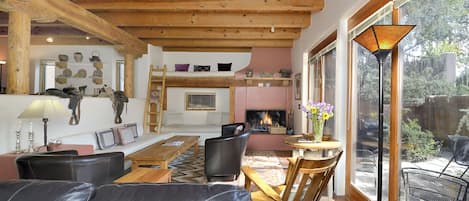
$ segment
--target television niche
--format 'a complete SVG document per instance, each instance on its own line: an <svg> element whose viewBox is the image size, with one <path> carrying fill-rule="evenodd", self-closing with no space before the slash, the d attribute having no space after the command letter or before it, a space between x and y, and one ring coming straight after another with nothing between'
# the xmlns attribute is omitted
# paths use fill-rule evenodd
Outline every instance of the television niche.
<svg viewBox="0 0 469 201"><path fill-rule="evenodd" d="M250 124L252 132L260 132L276 134L285 134L286 128L286 110L246 110L246 121Z"/></svg>

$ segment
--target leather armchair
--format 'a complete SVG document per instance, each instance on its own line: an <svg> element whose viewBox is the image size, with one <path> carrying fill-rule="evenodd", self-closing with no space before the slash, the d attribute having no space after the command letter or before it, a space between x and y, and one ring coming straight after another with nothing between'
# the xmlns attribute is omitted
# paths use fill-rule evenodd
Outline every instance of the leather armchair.
<svg viewBox="0 0 469 201"><path fill-rule="evenodd" d="M215 181L232 181L237 179L240 173L241 161L245 153L247 145L247 141L250 134L249 130L242 133L243 134L226 137L224 136L215 138L205 139L205 174L208 182Z"/></svg>
<svg viewBox="0 0 469 201"><path fill-rule="evenodd" d="M20 179L32 179L55 180L66 180L92 183L97 186L104 184L112 183L116 179L124 175L124 154L121 152L114 152L90 155L79 155L62 154L57 154L52 153L42 154L38 154L24 155L17 158L16 161L18 173Z"/></svg>
<svg viewBox="0 0 469 201"><path fill-rule="evenodd" d="M240 127L239 130L240 132L244 131L245 127L245 124L243 123L234 123L232 124L228 124L222 125L222 135L220 136L231 136L235 135L236 130L239 126Z"/></svg>

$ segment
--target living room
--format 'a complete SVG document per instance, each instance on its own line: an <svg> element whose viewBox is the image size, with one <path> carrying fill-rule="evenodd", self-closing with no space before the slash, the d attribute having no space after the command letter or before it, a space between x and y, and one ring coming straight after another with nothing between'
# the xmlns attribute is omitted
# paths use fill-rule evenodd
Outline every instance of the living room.
<svg viewBox="0 0 469 201"><path fill-rule="evenodd" d="M0 155L10 154L20 147L28 150L32 140L34 149L43 145L45 122L47 123L47 141L63 145L74 144L79 151L87 154L102 152L95 132L102 132L103 137L109 129L131 130L139 136L136 141L125 146L113 146L108 151L118 149L127 157L145 147L164 142L178 135L197 137L200 152L207 139L220 136L221 124L249 121L247 113L268 110L279 113L281 135L251 132L247 144L247 153L293 150L293 155L302 153L301 149L287 143L292 134L313 133L315 128L306 114L300 110L310 102L326 102L333 105L333 115L324 126L324 135L337 141L344 152L335 169L330 188L324 194L333 192L335 199L358 200L399 200L407 196L405 189L419 180L408 177L414 169L462 179L463 189L467 189L467 180L465 159L458 160L456 152L466 145L469 126L469 117L467 48L462 47L467 43L467 19L469 0L459 0L448 3L437 1L430 3L423 0L394 1L388 0L364 0L342 1L338 0L272 1L150 1L90 1L86 0L30 2L13 1L0 2L2 20L0 43L0 93L1 114L0 133ZM66 117L29 120L20 116L34 100L49 99L50 96L36 95L45 91L44 72L48 65L64 64L59 55L66 55L71 72L57 66L54 78L57 88L86 85L79 108L79 119L71 119L69 109ZM167 68L162 134L153 136L144 126L144 121L150 65ZM375 28L374 24L416 25L399 43L389 57L386 53L382 66L358 39L362 33ZM115 90L122 90L129 99L120 116L122 122L118 124L113 100L108 97L94 97L105 84ZM206 111L186 110L187 94L215 95L216 107ZM210 66L210 72L194 72L194 65ZM177 64L189 64L188 72L175 72ZM218 72L218 65L231 63L230 72ZM62 106L67 107L71 99L54 97ZM290 74L285 80L279 71L289 70ZM384 67L384 78L378 74L378 66ZM75 59L79 52L83 57L82 64ZM379 93L383 88L378 82L384 80L384 95ZM422 18L423 12L433 20ZM173 125L176 130L164 131ZM431 177L440 182L442 177ZM254 77L247 76L251 70ZM194 81L203 78L205 82ZM20 129L19 138L15 133Z"/></svg>

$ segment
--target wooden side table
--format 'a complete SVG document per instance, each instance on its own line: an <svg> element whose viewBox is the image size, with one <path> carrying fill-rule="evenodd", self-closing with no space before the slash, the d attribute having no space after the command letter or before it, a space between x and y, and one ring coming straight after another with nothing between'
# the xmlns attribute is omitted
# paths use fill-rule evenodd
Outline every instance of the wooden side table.
<svg viewBox="0 0 469 201"><path fill-rule="evenodd" d="M125 175L114 181L114 183L167 183L171 182L171 170L167 169L144 168L141 167L134 169L129 173Z"/></svg>

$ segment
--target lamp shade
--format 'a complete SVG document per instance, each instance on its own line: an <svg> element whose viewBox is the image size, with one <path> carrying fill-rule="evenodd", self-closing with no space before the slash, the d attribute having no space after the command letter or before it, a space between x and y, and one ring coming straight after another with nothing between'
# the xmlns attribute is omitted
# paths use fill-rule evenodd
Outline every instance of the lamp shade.
<svg viewBox="0 0 469 201"><path fill-rule="evenodd" d="M68 112L64 106L57 100L45 99L47 100L35 100L17 117L20 119L26 119L47 118L59 118L68 115Z"/></svg>
<svg viewBox="0 0 469 201"><path fill-rule="evenodd" d="M362 46L367 49L371 52L374 53L380 50L390 50L416 26L414 25L372 25L367 29L357 36L354 40Z"/></svg>

